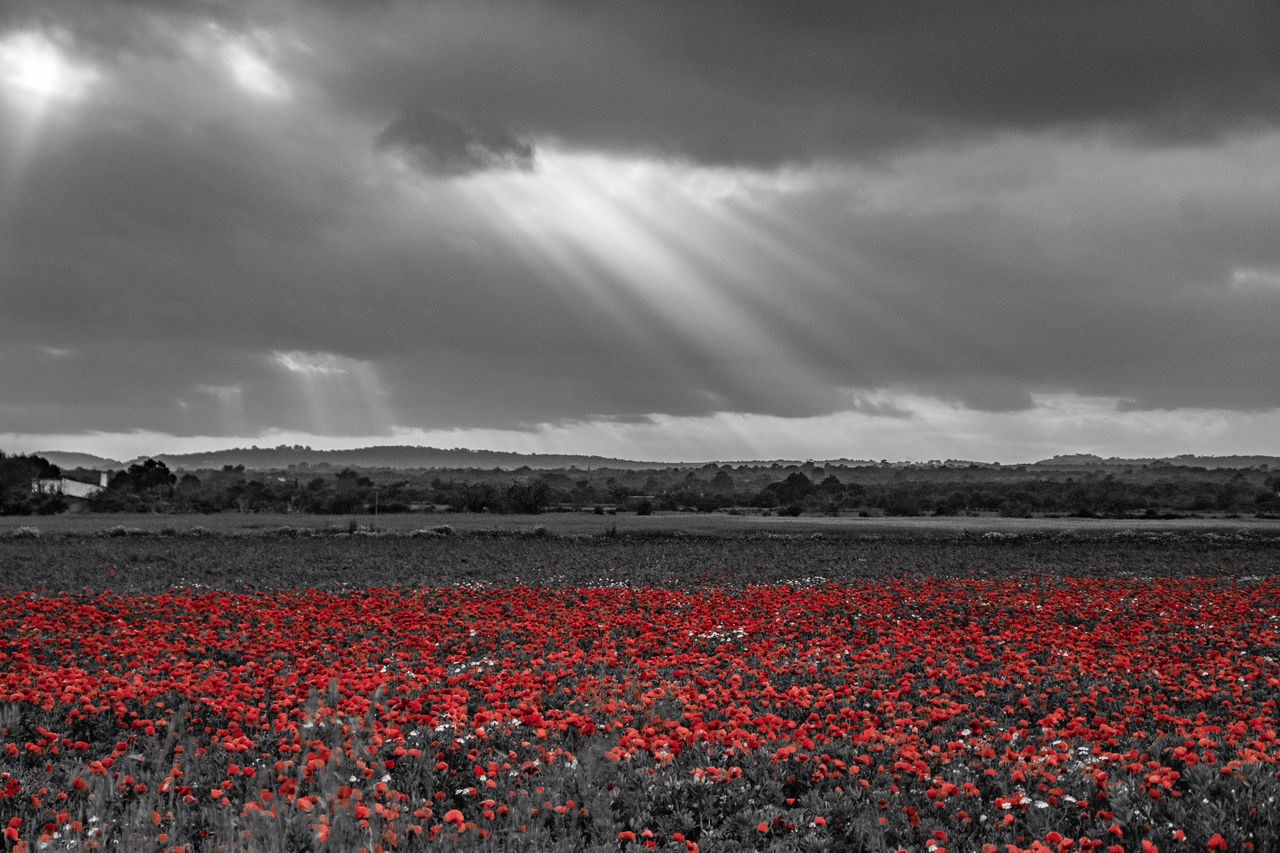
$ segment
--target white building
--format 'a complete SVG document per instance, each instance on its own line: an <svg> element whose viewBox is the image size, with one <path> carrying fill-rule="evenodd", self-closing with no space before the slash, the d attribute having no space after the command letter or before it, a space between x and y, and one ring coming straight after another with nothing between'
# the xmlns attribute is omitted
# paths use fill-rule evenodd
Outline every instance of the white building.
<svg viewBox="0 0 1280 853"><path fill-rule="evenodd" d="M49 478L34 480L32 484L32 492L46 494L60 494L66 497L85 499L92 498L107 487L109 473L101 472L99 485L95 485L74 480L64 477L56 479Z"/></svg>

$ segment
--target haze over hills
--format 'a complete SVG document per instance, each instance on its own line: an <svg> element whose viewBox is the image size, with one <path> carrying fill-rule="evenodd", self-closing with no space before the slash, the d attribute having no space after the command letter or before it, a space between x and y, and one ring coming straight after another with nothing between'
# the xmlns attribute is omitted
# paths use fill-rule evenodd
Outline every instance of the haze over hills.
<svg viewBox="0 0 1280 853"><path fill-rule="evenodd" d="M51 451L36 451L29 455L41 457L64 470L79 468L101 470L127 467L127 463L117 460L81 452Z"/></svg>
<svg viewBox="0 0 1280 853"><path fill-rule="evenodd" d="M335 468L445 469L490 468L514 469L524 467L541 470L560 469L572 467L589 468L609 467L638 469L671 467L669 463L628 460L588 455L560 454L532 454L460 448L446 449L417 446L379 446L334 450L315 450L301 445L283 446L272 448L251 447L187 454L158 454L153 457L173 469L219 469L226 465L244 465L246 469L282 469L292 465L317 467L325 465Z"/></svg>
<svg viewBox="0 0 1280 853"><path fill-rule="evenodd" d="M1264 455L1240 455L1206 456L1190 454L1183 454L1173 457L1128 458L1118 457L1103 458L1093 454L1066 454L1033 463L1036 467L1072 467L1092 465L1123 466L1155 464L1155 463L1186 467L1221 468L1238 468L1275 467L1280 466L1280 457Z"/></svg>
<svg viewBox="0 0 1280 853"><path fill-rule="evenodd" d="M561 454L530 454L500 451L397 445L334 450L316 450L302 445L238 448L183 454L160 454L124 461L79 452L43 451L35 454L65 470L80 468L97 470L120 469L152 457L174 470L206 470L241 465L250 470L277 470L295 466L342 468L431 469L510 469L527 468L538 470L581 468L655 469L700 466L710 461L658 462L589 455ZM1206 456L1185 454L1174 457L1146 458L1103 457L1087 453L1062 454L1025 465L1039 469L1128 466L1162 464L1185 467L1222 468L1254 468L1266 466L1280 470L1280 456L1256 455ZM815 464L853 467L879 464L874 460L844 458L831 460L807 460ZM724 461L719 464L761 466L802 464L798 459ZM1017 465L961 460L946 460L949 467L977 465L1008 468ZM894 465L943 464L901 461Z"/></svg>

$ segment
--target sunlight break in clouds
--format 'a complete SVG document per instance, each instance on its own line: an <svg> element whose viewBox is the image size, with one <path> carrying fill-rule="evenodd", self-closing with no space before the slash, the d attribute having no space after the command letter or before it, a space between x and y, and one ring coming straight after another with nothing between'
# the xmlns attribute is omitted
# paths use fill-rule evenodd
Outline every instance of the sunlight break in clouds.
<svg viewBox="0 0 1280 853"><path fill-rule="evenodd" d="M1188 409L1159 412L1118 411L1116 400L1060 395L1036 396L1034 408L1016 413L981 412L915 395L899 395L892 405L906 416L888 416L848 411L807 418L725 413L701 417L653 416L637 423L589 422L542 426L530 431L498 430L396 430L393 443L452 447L497 448L519 452L616 454L625 447L628 458L657 461L730 461L764 459L815 459L922 460L948 458L1009 463L1036 461L1070 450L1131 458L1173 456L1208 445L1218 453L1255 453L1280 433L1280 410L1249 413Z"/></svg>
<svg viewBox="0 0 1280 853"><path fill-rule="evenodd" d="M826 371L807 346L819 318L807 312L803 292L822 288L832 272L813 266L813 258L769 239L749 222L761 206L759 199L802 191L808 175L789 172L768 173L741 169L709 169L665 161L543 149L536 171L483 173L467 177L458 186L516 252L570 303L584 302L626 334L639 350L667 340L686 357L707 368L735 399L754 396L760 383L801 389ZM781 297L770 272L777 270L791 289Z"/></svg>
<svg viewBox="0 0 1280 853"><path fill-rule="evenodd" d="M71 105L85 96L100 78L98 70L70 58L69 37L58 31L19 30L0 35L0 125L7 125L12 134L11 151L4 152L4 129L0 126L0 220L10 204L16 203L21 182L40 143L40 137L52 113L62 107ZM0 245L5 236L0 232Z"/></svg>
<svg viewBox="0 0 1280 853"><path fill-rule="evenodd" d="M74 99L82 95L98 77L98 72L70 60L63 45L64 37L36 31L16 31L0 39L0 81L10 90L40 104L59 99Z"/></svg>
<svg viewBox="0 0 1280 853"><path fill-rule="evenodd" d="M286 100L292 96L293 90L289 82L269 60L269 55L278 49L277 40L265 32L233 33L216 24L210 24L188 35L184 43L191 56L224 73L244 92L253 96L270 100Z"/></svg>
<svg viewBox="0 0 1280 853"><path fill-rule="evenodd" d="M383 387L376 368L368 362L326 352L276 351L271 356L274 363L285 372L287 393L291 394L305 406L309 431L321 435L382 435L390 429L392 422L387 403L388 393Z"/></svg>
<svg viewBox="0 0 1280 853"><path fill-rule="evenodd" d="M319 449L346 449L373 445L403 444L540 453L598 454L647 461L687 462L804 459L928 460L949 458L1010 463L1033 461L1069 451L1090 452L1105 457L1169 457L1210 446L1219 454L1250 454L1269 446L1280 430L1280 411L1240 412L1188 409L1159 412L1120 411L1115 400L1063 396L1037 397L1034 409L1010 414L983 413L921 397L896 397L892 407L905 413L896 417L848 411L805 419L728 413L699 417L657 415L631 423L592 421L538 425L530 429L423 429L396 427L379 434L335 434L331 431L271 429L247 436L205 435L175 436L157 432L38 434L0 433L0 446L13 453L52 449L95 453L122 460L156 453L185 453L250 445L302 444Z"/></svg>

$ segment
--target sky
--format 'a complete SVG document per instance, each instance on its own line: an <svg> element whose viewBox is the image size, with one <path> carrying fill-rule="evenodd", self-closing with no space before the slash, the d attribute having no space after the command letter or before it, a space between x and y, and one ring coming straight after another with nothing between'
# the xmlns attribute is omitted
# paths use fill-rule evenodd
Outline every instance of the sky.
<svg viewBox="0 0 1280 853"><path fill-rule="evenodd" d="M6 0L0 7L0 450L79 450L117 458L238 446L414 444L678 461L810 458L1025 461L1076 451L1128 457L1280 452L1280 3L993 0L981 4L732 0Z"/></svg>

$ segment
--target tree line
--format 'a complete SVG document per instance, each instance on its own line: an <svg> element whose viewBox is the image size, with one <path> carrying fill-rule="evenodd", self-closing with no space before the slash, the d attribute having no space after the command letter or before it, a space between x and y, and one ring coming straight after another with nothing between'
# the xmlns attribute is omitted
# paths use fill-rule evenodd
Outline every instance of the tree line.
<svg viewBox="0 0 1280 853"><path fill-rule="evenodd" d="M663 511L909 516L991 514L1007 516L1158 517L1227 514L1280 517L1280 476L1265 469L1209 469L1169 465L1093 466L1064 472L1036 470L1036 466L960 465L731 465L675 466L665 469L466 469L446 471L343 468L337 472L303 465L275 471L246 471L243 465L175 474L162 462L150 458L112 473L105 489L85 502L31 491L35 479L56 479L64 473L42 457L0 454L0 514L48 514L71 509L105 512L213 513L224 512L292 512L339 515L418 512L482 512L532 514L560 510L645 513ZM72 479L96 483L98 472L77 469L66 473Z"/></svg>

